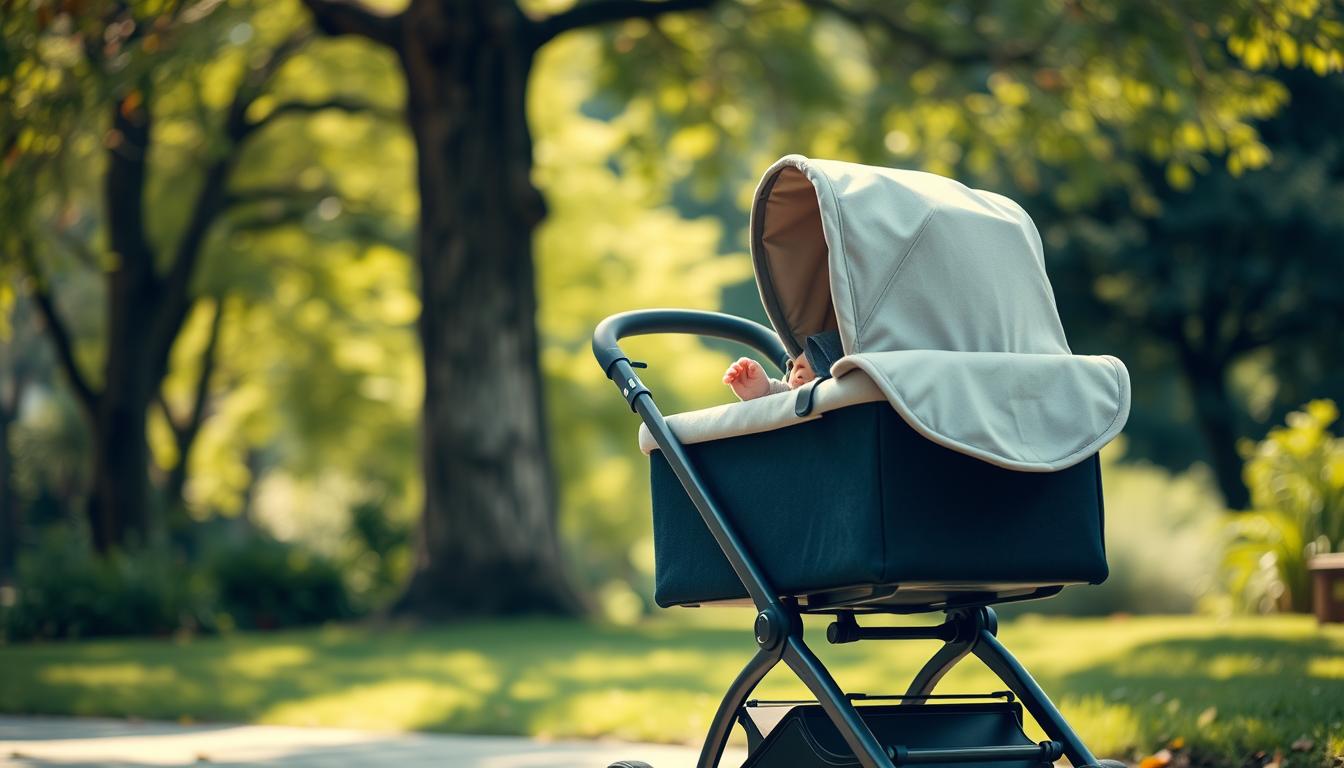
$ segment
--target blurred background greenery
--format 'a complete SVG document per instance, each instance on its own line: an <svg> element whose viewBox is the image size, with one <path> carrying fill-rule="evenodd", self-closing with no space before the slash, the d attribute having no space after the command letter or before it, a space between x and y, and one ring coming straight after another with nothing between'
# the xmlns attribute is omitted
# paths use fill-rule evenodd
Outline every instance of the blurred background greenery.
<svg viewBox="0 0 1344 768"><path fill-rule="evenodd" d="M1062 694L1064 710L1111 755L1141 755L1174 738L1202 738L1224 762L1293 742L1314 756L1344 755L1342 639L1300 617L1230 619L1237 614L1310 611L1310 558L1344 548L1344 448L1336 405L1344 396L1344 10L1330 0L1033 1L697 0L352 1L342 0L0 0L0 647L0 711L282 721L377 726L683 739L699 732L738 656L743 616L654 618L647 472L630 417L590 357L589 332L608 313L658 305L718 309L763 321L746 251L747 207L760 171L785 152L932 171L1017 198L1036 220L1073 351L1120 355L1134 377L1133 413L1124 436L1104 452L1110 582L1015 608L1005 631ZM726 401L719 375L737 350L684 337L630 341L664 413ZM1081 616L1178 615L1136 620L1033 619L1027 612ZM883 684L875 655L838 664ZM658 717L656 704L684 707L685 721ZM152 640L88 640L102 635L150 635ZM336 621L320 631L261 633Z"/></svg>
<svg viewBox="0 0 1344 768"><path fill-rule="evenodd" d="M1076 351L1117 353L1131 366L1137 394L1127 436L1106 454L1112 582L1038 609L1089 613L1308 608L1307 556L1341 546L1343 474L1331 400L1344 400L1344 151L1340 8L1318 3L1046 4L870 6L855 2L532 3L498 12L518 39L508 44L431 29L432 17L484 24L471 9L370 7L330 2L33 2L6 4L3 60L3 401L0 466L6 629L13 638L277 626L395 610L427 616L575 610L631 621L650 609L651 563L646 481L629 416L610 395L586 347L591 327L608 312L657 305L715 308L763 320L745 252L746 205L758 171L786 150L945 173L1022 199L1041 228L1062 313ZM716 375L732 350L669 337L632 342L666 411L725 401ZM438 33L460 58L413 56ZM480 73L496 66L517 71L497 82ZM525 387L531 368L545 381L540 394ZM510 545L511 528L533 540Z"/></svg>
<svg viewBox="0 0 1344 768"><path fill-rule="evenodd" d="M746 253L747 206L759 172L784 152L934 171L1019 199L1039 225L1061 313L1075 352L1119 355L1135 381L1133 413L1124 437L1104 453L1110 582L1015 610L1077 614L1300 612L1310 610L1309 557L1344 547L1344 441L1334 435L1344 386L1344 15L1336 2L863 2L859 0L619 0L380 4L319 0L0 0L0 271L0 624L8 641L136 634L179 637L391 615L460 618L540 612L635 624L651 611L652 559L646 471L630 417L590 357L590 330L607 313L659 305L718 309L764 321ZM630 342L665 413L729 400L718 376L734 350L671 336Z"/></svg>

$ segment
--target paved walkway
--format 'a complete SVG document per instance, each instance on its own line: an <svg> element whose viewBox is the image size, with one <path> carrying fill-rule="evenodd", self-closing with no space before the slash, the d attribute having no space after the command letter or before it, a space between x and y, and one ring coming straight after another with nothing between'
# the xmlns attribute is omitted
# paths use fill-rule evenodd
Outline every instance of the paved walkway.
<svg viewBox="0 0 1344 768"><path fill-rule="evenodd" d="M691 768L699 751L693 748L611 742L543 742L522 738L376 733L347 730L266 726L211 725L186 726L164 723L115 720L29 717L0 717L0 768L144 768L150 766L280 766L302 768L346 766L416 768L431 766L450 768L603 768L617 759L642 759L658 768ZM744 757L738 751L725 756L724 766L737 766Z"/></svg>

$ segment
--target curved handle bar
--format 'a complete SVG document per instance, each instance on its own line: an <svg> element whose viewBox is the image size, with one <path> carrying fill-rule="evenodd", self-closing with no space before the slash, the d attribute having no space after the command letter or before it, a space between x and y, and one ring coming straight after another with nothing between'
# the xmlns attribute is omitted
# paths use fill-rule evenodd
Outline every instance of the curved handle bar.
<svg viewBox="0 0 1344 768"><path fill-rule="evenodd" d="M665 333L682 333L723 338L747 345L762 353L781 371L785 370L789 356L774 330L755 322L719 312L679 309L644 309L624 312L609 316L597 325L593 335L592 346L594 354L605 373L611 378L613 366L620 360L630 360L618 346L619 339L631 336Z"/></svg>

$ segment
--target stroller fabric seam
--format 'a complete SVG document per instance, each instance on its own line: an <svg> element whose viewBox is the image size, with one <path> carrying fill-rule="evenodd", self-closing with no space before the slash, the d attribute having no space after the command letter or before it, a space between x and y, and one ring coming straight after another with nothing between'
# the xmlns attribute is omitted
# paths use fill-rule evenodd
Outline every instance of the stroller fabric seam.
<svg viewBox="0 0 1344 768"><path fill-rule="evenodd" d="M881 289L877 294L878 298L873 304L857 327L856 337L862 337L863 333L881 305L881 300L890 291L902 269L913 254L938 209L936 204L926 214L917 232Z"/></svg>
<svg viewBox="0 0 1344 768"><path fill-rule="evenodd" d="M1102 358L1110 366L1117 386L1115 411L1111 415L1107 429L1090 433L1081 447L1066 450L1055 458L1033 462L1018 460L947 435L927 424L909 403L902 392L892 383L887 373L878 368L868 355L850 355L835 364L837 376L857 368L874 381L897 412L915 429L929 439L943 446L959 451L1004 468L1033 472L1050 472L1076 464L1113 437L1116 425L1128 411L1128 393L1111 359ZM1074 356L1059 356L1067 359Z"/></svg>
<svg viewBox="0 0 1344 768"><path fill-rule="evenodd" d="M829 202L829 206L836 214L833 218L836 231L835 243L827 242L832 252L839 255L840 259L828 259L831 267L840 269L844 275L848 294L847 298L853 318L858 316L857 295L850 270L844 257L846 250L844 217L840 215L841 209L838 198L829 178L824 174L814 171L805 157L795 156L794 165L803 171L818 193L819 201L823 187ZM860 349L860 340L856 337L851 340L856 352ZM827 219L823 218L822 229L825 234ZM833 304L840 305L835 300L832 283L832 294Z"/></svg>
<svg viewBox="0 0 1344 768"><path fill-rule="evenodd" d="M761 291L767 313L772 323L777 327L787 325L787 318L779 304L778 293L774 287L773 272L767 251L764 245L765 207L783 170L782 167L765 178L757 195L751 224L753 245L763 257L753 259L756 265L762 288L769 288ZM795 336L791 333L781 337L792 356L798 353L794 348L797 344Z"/></svg>

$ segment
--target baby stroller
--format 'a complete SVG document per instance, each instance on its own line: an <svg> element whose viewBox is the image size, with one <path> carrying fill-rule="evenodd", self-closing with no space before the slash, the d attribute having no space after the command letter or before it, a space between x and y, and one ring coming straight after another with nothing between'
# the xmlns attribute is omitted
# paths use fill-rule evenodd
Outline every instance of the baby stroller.
<svg viewBox="0 0 1344 768"><path fill-rule="evenodd" d="M595 330L592 347L600 365L641 419L640 445L650 457L656 564L655 600L661 607L751 602L757 651L722 698L699 757L698 768L717 767L731 729L739 723L747 735L749 768L878 767L925 764L1019 768L1048 765L1064 756L1077 768L1099 764L1034 680L997 639L993 604L1052 596L1068 585L1101 583L1106 577L1098 451L1124 426L1129 410L1129 374L1116 358L1071 355L1044 268L1041 239L1027 214L1010 199L933 175L789 155L770 166L757 189L751 217L751 249L759 291L773 329L722 313L667 309L633 311L607 317ZM748 344L781 370L813 340L837 333L844 356L817 364L818 379L789 392L664 418L618 343L625 336L685 332ZM876 639L938 639L945 642L899 696L845 694L803 639L802 613L834 615L826 636L831 644ZM967 655L975 655L1003 680L1007 692L977 696L935 695L939 679ZM781 660L810 688L816 702L747 701L756 684ZM938 626L864 627L859 619L876 613L911 614L944 611ZM1050 738L1035 744L1022 731L1023 706Z"/></svg>

